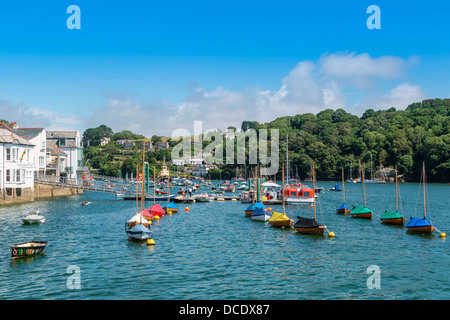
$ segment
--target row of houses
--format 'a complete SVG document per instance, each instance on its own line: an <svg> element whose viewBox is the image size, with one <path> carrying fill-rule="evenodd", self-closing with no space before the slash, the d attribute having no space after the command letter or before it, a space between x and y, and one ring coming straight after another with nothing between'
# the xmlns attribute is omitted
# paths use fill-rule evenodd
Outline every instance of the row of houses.
<svg viewBox="0 0 450 320"><path fill-rule="evenodd" d="M124 150L132 150L136 143L130 140L117 140L116 143L122 145ZM168 142L157 142L155 145L156 149L164 149L162 150L169 149L169 146L170 147ZM154 147L151 141L147 140L145 143L145 149L147 150L154 151ZM110 142L109 141L109 138L105 138L108 139L108 140L103 140L102 141L100 145L105 145ZM139 149L143 149L144 143L145 142L140 142L140 144ZM103 141L106 143L102 144L104 142Z"/></svg>
<svg viewBox="0 0 450 320"><path fill-rule="evenodd" d="M65 177L72 179L75 184L79 180L84 170L83 153L83 149L81 145L81 139L79 131L48 131L44 128L20 128L16 122L11 122L10 124L0 123L0 203L11 202L10 200L26 198L32 194L34 186L34 179L36 175L51 175Z"/></svg>

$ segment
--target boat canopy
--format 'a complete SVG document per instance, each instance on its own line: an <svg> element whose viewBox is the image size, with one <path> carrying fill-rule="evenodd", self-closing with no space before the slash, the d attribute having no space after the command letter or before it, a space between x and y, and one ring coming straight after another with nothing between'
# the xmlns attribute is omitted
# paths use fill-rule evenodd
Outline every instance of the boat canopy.
<svg viewBox="0 0 450 320"><path fill-rule="evenodd" d="M291 220L286 214L277 212L272 212L272 215L270 219L269 218L269 222L282 222Z"/></svg>
<svg viewBox="0 0 450 320"><path fill-rule="evenodd" d="M351 210L351 208L350 208L344 203L345 204L341 205L342 206L337 209L339 210L343 210L344 209Z"/></svg>
<svg viewBox="0 0 450 320"><path fill-rule="evenodd" d="M160 204L155 204L153 205L148 209L151 214L154 215L164 215L165 213Z"/></svg>
<svg viewBox="0 0 450 320"><path fill-rule="evenodd" d="M384 214L379 218L382 219L396 219L404 217L397 211L394 211L396 212L386 210Z"/></svg>
<svg viewBox="0 0 450 320"><path fill-rule="evenodd" d="M254 204L255 206L255 208L267 209L267 208L262 202L258 202Z"/></svg>
<svg viewBox="0 0 450 320"><path fill-rule="evenodd" d="M147 224L148 222L144 217L144 215L142 215L139 213L138 213L129 220L126 222L131 223L135 222L140 223L142 220L142 223Z"/></svg>
<svg viewBox="0 0 450 320"><path fill-rule="evenodd" d="M165 206L161 208L164 209L166 208L171 209L178 209L178 208L173 201L171 202Z"/></svg>
<svg viewBox="0 0 450 320"><path fill-rule="evenodd" d="M130 232L135 233L142 232L148 235L149 236L151 236L152 233L148 228L141 224L137 224L128 230Z"/></svg>
<svg viewBox="0 0 450 320"><path fill-rule="evenodd" d="M425 217L423 218L417 218L411 217L409 222L404 226L409 227L423 227L432 225Z"/></svg>
<svg viewBox="0 0 450 320"><path fill-rule="evenodd" d="M353 206L353 208L350 213L351 214L361 214L373 212L371 210L363 206Z"/></svg>
<svg viewBox="0 0 450 320"><path fill-rule="evenodd" d="M255 209L251 216L259 216L269 214L266 211L260 208L255 208Z"/></svg>
<svg viewBox="0 0 450 320"><path fill-rule="evenodd" d="M311 228L320 226L316 219L312 219L303 217L297 216L298 220L294 225L294 227L299 228Z"/></svg>

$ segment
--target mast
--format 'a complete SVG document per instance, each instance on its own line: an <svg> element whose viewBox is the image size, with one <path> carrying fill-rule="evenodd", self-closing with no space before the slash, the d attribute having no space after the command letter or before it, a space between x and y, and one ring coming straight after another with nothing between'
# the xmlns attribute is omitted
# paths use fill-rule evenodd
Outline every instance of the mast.
<svg viewBox="0 0 450 320"><path fill-rule="evenodd" d="M397 169L397 165L395 168L396 172L395 176L396 190L396 210L398 213L398 182Z"/></svg>
<svg viewBox="0 0 450 320"><path fill-rule="evenodd" d="M288 185L289 173L288 150L288 134L286 134L286 185Z"/></svg>
<svg viewBox="0 0 450 320"><path fill-rule="evenodd" d="M168 201L170 204L170 170L168 170L169 177L168 178Z"/></svg>
<svg viewBox="0 0 450 320"><path fill-rule="evenodd" d="M314 161L312 164L312 168L313 184L313 190L315 190L315 182L314 165ZM314 212L314 220L316 220L316 213L315 196L315 192L313 193L314 197L313 195Z"/></svg>
<svg viewBox="0 0 450 320"><path fill-rule="evenodd" d="M284 180L284 164L282 167L282 185L283 183L282 192L282 198L283 210L283 214L285 214L285 202L284 191L285 187Z"/></svg>
<svg viewBox="0 0 450 320"><path fill-rule="evenodd" d="M156 189L156 178L155 169L155 165L154 167L154 171L153 169L154 173L154 191L153 189L154 193L153 191L154 195L153 200L153 204L155 204L155 199L156 191L155 187Z"/></svg>
<svg viewBox="0 0 450 320"><path fill-rule="evenodd" d="M139 168L138 164L136 164L137 168L136 179L136 213L138 213L138 182Z"/></svg>
<svg viewBox="0 0 450 320"><path fill-rule="evenodd" d="M366 207L366 202L365 191L364 178L365 180L364 173L364 164L363 162L362 169L362 177L363 191L364 203L364 207Z"/></svg>
<svg viewBox="0 0 450 320"><path fill-rule="evenodd" d="M141 212L143 211L144 207L145 192L144 187L145 163L145 136L143 142L143 151L142 175L143 175L142 178L141 203ZM142 213L141 215L141 223L142 221Z"/></svg>
<svg viewBox="0 0 450 320"><path fill-rule="evenodd" d="M254 189L253 187L254 192L253 199L253 204L255 203L257 188L257 167L255 166L254 184Z"/></svg>
<svg viewBox="0 0 450 320"><path fill-rule="evenodd" d="M426 216L426 212L425 195L425 165L423 161L423 203L424 215L424 219Z"/></svg>
<svg viewBox="0 0 450 320"><path fill-rule="evenodd" d="M342 176L343 192L343 199L345 205L345 190L344 175L344 167L342 167Z"/></svg>

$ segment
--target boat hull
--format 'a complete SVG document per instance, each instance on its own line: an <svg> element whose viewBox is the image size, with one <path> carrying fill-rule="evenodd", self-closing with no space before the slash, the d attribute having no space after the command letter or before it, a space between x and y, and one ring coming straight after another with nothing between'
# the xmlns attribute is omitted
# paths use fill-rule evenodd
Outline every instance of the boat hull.
<svg viewBox="0 0 450 320"><path fill-rule="evenodd" d="M24 225L25 224L40 224L45 222L45 218L43 217L39 218L23 218L22 220Z"/></svg>
<svg viewBox="0 0 450 320"><path fill-rule="evenodd" d="M341 214L346 214L350 213L351 209L338 209L337 208L336 213Z"/></svg>
<svg viewBox="0 0 450 320"><path fill-rule="evenodd" d="M269 221L270 224L274 227L283 227L288 228L292 227L293 223L293 221L291 218L290 220L280 221Z"/></svg>
<svg viewBox="0 0 450 320"><path fill-rule="evenodd" d="M427 225L429 226L411 227L407 227L407 231L411 233L426 234L430 234L434 232L435 228L433 225Z"/></svg>
<svg viewBox="0 0 450 320"><path fill-rule="evenodd" d="M372 211L367 213L353 214L352 215L353 218L366 219L372 219L373 215Z"/></svg>
<svg viewBox="0 0 450 320"><path fill-rule="evenodd" d="M324 231L325 231L326 227L322 225L315 227L294 227L295 230L300 233L307 234L323 235Z"/></svg>
<svg viewBox="0 0 450 320"><path fill-rule="evenodd" d="M253 215L254 210L248 210L250 211L245 211L245 215L248 217L251 217L252 213Z"/></svg>
<svg viewBox="0 0 450 320"><path fill-rule="evenodd" d="M31 242L13 245L11 245L11 253L12 259L23 258L34 256L39 254L43 252L47 245L47 242L43 242L33 241Z"/></svg>
<svg viewBox="0 0 450 320"><path fill-rule="evenodd" d="M290 205L291 204L313 204L314 202L314 197L286 197L285 199L285 203Z"/></svg>
<svg viewBox="0 0 450 320"><path fill-rule="evenodd" d="M396 225L403 225L405 223L405 219L402 217L400 218L384 219L380 219L383 224Z"/></svg>
<svg viewBox="0 0 450 320"><path fill-rule="evenodd" d="M251 215L252 220L259 221L268 221L270 219L271 215L267 214L262 215L252 216Z"/></svg>

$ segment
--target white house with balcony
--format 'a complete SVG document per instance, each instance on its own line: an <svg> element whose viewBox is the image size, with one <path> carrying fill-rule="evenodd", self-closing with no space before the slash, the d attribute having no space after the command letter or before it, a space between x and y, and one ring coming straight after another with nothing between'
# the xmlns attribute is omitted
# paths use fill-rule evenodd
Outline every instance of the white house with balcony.
<svg viewBox="0 0 450 320"><path fill-rule="evenodd" d="M84 170L83 149L81 145L80 131L47 131L46 134L47 147L50 151L52 147L55 150L62 151L61 155L66 154L64 165L59 168L60 176L66 177L72 179L76 182L78 181L81 175ZM57 149L54 148L55 145Z"/></svg>
<svg viewBox="0 0 450 320"><path fill-rule="evenodd" d="M16 134L4 125L0 125L0 204L4 204L20 202L27 202L35 200L33 191L34 187L34 151L35 145L29 141Z"/></svg>

